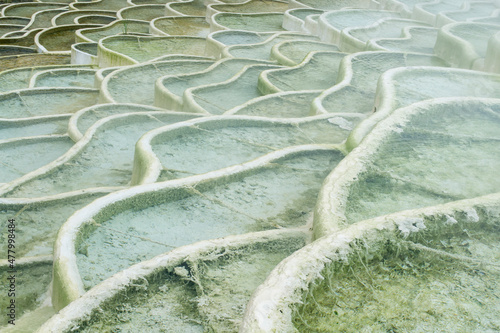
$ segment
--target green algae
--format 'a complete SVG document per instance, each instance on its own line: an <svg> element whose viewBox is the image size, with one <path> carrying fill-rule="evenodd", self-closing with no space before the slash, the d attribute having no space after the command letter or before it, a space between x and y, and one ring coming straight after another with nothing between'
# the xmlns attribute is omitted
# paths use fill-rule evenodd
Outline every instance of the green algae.
<svg viewBox="0 0 500 333"><path fill-rule="evenodd" d="M129 332L139 328L147 327L151 332L164 332L176 330L180 327L187 332L201 332L205 331L232 332L237 330L244 313L245 305L253 292L278 262L296 250L304 246L306 234L296 231L288 233L284 233L279 237L261 234L262 238L243 241L242 245L233 245L231 241L216 240L213 246L201 245L204 250L192 252L174 266L158 267L153 274L137 278L111 298L107 299L88 317L74 324L73 330L80 332L91 332L97 330L105 332L112 332L117 330ZM167 253L161 256L166 258L171 254Z"/></svg>
<svg viewBox="0 0 500 333"><path fill-rule="evenodd" d="M333 330L347 332L368 332L373 330L390 332L409 331L426 331L443 332L451 330L456 331L492 332L498 330L500 307L496 296L500 287L498 280L500 272L497 264L500 254L498 244L500 234L498 213L479 211L479 216L474 217L475 211L459 213L456 220L449 216L433 216L425 218L425 228L421 231L413 233L408 237L391 237L368 244L360 240L351 246L352 252L345 260L328 264L322 272L322 278L311 283L308 291L304 294L302 304L294 305L293 324L300 331L329 332Z"/></svg>
<svg viewBox="0 0 500 333"><path fill-rule="evenodd" d="M2 292L6 295L0 299L0 305L2 309L7 309L11 299L15 299L15 312L16 320L26 313L37 308L43 302L46 297L45 293L48 291L52 276L52 262L45 262L41 263L36 263L29 265L17 265L15 276L15 298L6 297L7 293L6 289L2 288ZM0 269L0 278L2 281L2 286L7 286L8 279L12 274L4 269ZM0 329L8 325L9 317L5 315L7 310L6 310L0 320ZM21 258L17 257L18 261Z"/></svg>

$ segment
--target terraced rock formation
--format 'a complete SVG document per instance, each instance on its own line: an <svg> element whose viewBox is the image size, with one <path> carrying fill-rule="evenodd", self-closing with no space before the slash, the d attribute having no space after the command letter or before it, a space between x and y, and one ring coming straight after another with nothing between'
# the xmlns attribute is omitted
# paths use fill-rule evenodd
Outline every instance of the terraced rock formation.
<svg viewBox="0 0 500 333"><path fill-rule="evenodd" d="M390 331L499 331L500 194L500 5L498 1L398 0L142 0L48 1L4 1L0 6L0 274L4 282L16 268L15 299L2 284L0 332L339 332ZM11 319L3 312L15 300L15 319Z"/></svg>

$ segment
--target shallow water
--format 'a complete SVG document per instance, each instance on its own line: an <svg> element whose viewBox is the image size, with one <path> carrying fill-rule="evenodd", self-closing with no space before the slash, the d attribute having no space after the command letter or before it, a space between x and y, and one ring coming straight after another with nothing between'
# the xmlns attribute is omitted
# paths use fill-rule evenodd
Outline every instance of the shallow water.
<svg viewBox="0 0 500 333"><path fill-rule="evenodd" d="M228 49L229 54L230 54L234 57L238 57L254 59L261 60L270 60L270 55L272 47L277 44L284 41L291 40L308 40L315 41L319 39L315 36L305 35L292 35L282 35L271 38L259 44L251 45L233 46Z"/></svg>
<svg viewBox="0 0 500 333"><path fill-rule="evenodd" d="M14 119L17 118L26 118L36 116L63 114L71 113L88 106L96 104L98 95L98 90L70 88L72 89L62 89L50 91L41 89L39 90L21 90L14 93L7 93L0 95L0 118Z"/></svg>
<svg viewBox="0 0 500 333"><path fill-rule="evenodd" d="M30 24L26 25L30 29L47 28L52 27L52 26L51 22L52 18L61 13L67 11L67 9L48 9L46 10L41 10L32 15Z"/></svg>
<svg viewBox="0 0 500 333"><path fill-rule="evenodd" d="M379 20L384 18L395 17L401 16L398 13L378 10L360 9L358 10L342 10L331 12L327 14L323 14L324 19L328 24L336 30L340 31L346 28L356 26L365 26L374 23Z"/></svg>
<svg viewBox="0 0 500 333"><path fill-rule="evenodd" d="M111 49L111 50L128 56L139 62L145 62L169 54L180 54L204 56L205 44L205 40L201 38L187 37L178 37L174 38L164 37L143 37L121 36L111 37L103 42L104 47Z"/></svg>
<svg viewBox="0 0 500 333"><path fill-rule="evenodd" d="M279 118L286 118L305 117L310 115L311 102L320 94L317 92L297 92L293 94L279 95L270 95L265 99L255 99L250 103L243 107L239 108L234 114L241 115L274 117Z"/></svg>
<svg viewBox="0 0 500 333"><path fill-rule="evenodd" d="M296 64L296 65L302 62L309 52L314 51L338 51L338 47L332 44L330 44L312 41L297 40L295 41L287 41L281 42L279 46L277 44L278 52L280 53Z"/></svg>
<svg viewBox="0 0 500 333"><path fill-rule="evenodd" d="M358 113L368 115L373 112L373 106L375 94L374 91L370 93L352 86L346 86L329 94L322 100L322 104L328 113ZM356 103L351 103L352 100L356 100Z"/></svg>
<svg viewBox="0 0 500 333"><path fill-rule="evenodd" d="M374 38L396 38L401 37L402 29L406 27L413 26L417 27L420 26L426 26L428 25L418 21L409 21L397 20L387 20L373 27L368 28L350 29L349 34L358 39L364 42L366 42Z"/></svg>
<svg viewBox="0 0 500 333"><path fill-rule="evenodd" d="M164 16L165 6L163 5L146 5L142 6L138 6L130 7L120 12L122 19L130 19L148 21L148 22L156 18Z"/></svg>
<svg viewBox="0 0 500 333"><path fill-rule="evenodd" d="M298 0L299 3L309 6L313 8L321 9L326 10L331 10L340 9L344 7L355 7L357 3L359 5L363 4L358 2L360 1L344 0L339 0L334 2L327 0Z"/></svg>
<svg viewBox="0 0 500 333"><path fill-rule="evenodd" d="M499 22L499 16L497 15L496 17L494 16L483 18L479 18L472 20L472 21L476 23L493 24L498 24Z"/></svg>
<svg viewBox="0 0 500 333"><path fill-rule="evenodd" d="M205 17L165 17L154 22L154 27L170 35L185 35L201 37L206 37L210 32L210 25L206 22Z"/></svg>
<svg viewBox="0 0 500 333"><path fill-rule="evenodd" d="M435 72L429 72L425 73L418 71L408 72L408 74L397 75L397 81L394 99L397 107L408 105L424 99L443 97L464 97L464 96L493 98L499 97L500 85L500 79L495 77L489 77L483 76L478 72L470 72L471 76L467 75L465 80L463 74L458 72L441 73Z"/></svg>
<svg viewBox="0 0 500 333"><path fill-rule="evenodd" d="M94 124L101 119L105 118L112 115L136 112L141 112L160 111L160 109L145 106L135 105L113 104L103 104L105 105L100 105L93 108L88 108L86 112L79 116L77 123L77 127L82 134L83 134ZM177 115L170 115L171 123L190 119L197 116L193 114L192 116L183 114Z"/></svg>
<svg viewBox="0 0 500 333"><path fill-rule="evenodd" d="M136 141L146 132L157 127L168 125L173 119L169 115L165 115L159 112L149 114L128 116L112 120L99 127L88 144L75 156L58 168L45 175L21 185L9 195L13 197L36 197L94 187L113 186L127 186L131 180L134 151Z"/></svg>
<svg viewBox="0 0 500 333"><path fill-rule="evenodd" d="M33 87L74 87L93 88L94 86L95 70L87 69L67 69L63 70L59 70L47 71L42 73L38 73L35 80Z"/></svg>
<svg viewBox="0 0 500 333"><path fill-rule="evenodd" d="M440 3L435 3L423 4L421 8L428 12L432 13L436 15L440 13L440 12L461 10L460 9L460 5L458 3L446 2L438 2Z"/></svg>
<svg viewBox="0 0 500 333"><path fill-rule="evenodd" d="M123 34L130 33L149 33L149 24L145 22L136 22L126 21L122 22L117 22L104 27L84 29L81 33L84 37L88 38L95 42L97 42L104 37Z"/></svg>
<svg viewBox="0 0 500 333"><path fill-rule="evenodd" d="M73 4L74 7L79 10L84 10L88 9L97 10L106 10L117 11L121 9L122 8L129 6L129 4L127 0L105 0L107 1L87 2L80 2Z"/></svg>
<svg viewBox="0 0 500 333"><path fill-rule="evenodd" d="M64 116L62 117L42 119L39 121L20 121L16 122L0 121L0 140L22 137L56 134L62 135L66 133L67 131L69 116Z"/></svg>
<svg viewBox="0 0 500 333"><path fill-rule="evenodd" d="M178 12L184 15L195 16L204 16L205 14L206 8L203 0L193 0L183 3L170 3L169 7Z"/></svg>
<svg viewBox="0 0 500 333"><path fill-rule="evenodd" d="M400 52L411 52L427 54L431 55L434 54L434 47L437 37L438 33L438 29L426 28L414 28L410 30L411 35L411 39L381 39L377 40L377 44L382 47L389 51Z"/></svg>
<svg viewBox="0 0 500 333"><path fill-rule="evenodd" d="M258 77L262 71L268 69L278 68L281 66L261 65L254 65L249 67L243 72L238 73L235 81L221 83L213 86L200 87L192 90L192 95L195 102L206 111L212 114L221 114L232 108L242 104L251 99L261 95L257 87ZM190 107L184 103L184 111L190 111ZM231 95L226 94L229 86L231 89Z"/></svg>
<svg viewBox="0 0 500 333"><path fill-rule="evenodd" d="M134 103L148 105L154 105L154 86L157 79L163 76L167 75L184 74L202 71L214 63L210 61L194 61L185 60L181 61L173 61L157 62L128 68L112 74L105 82L101 89L110 94L114 101L120 103ZM133 81L134 89L132 94L130 90Z"/></svg>
<svg viewBox="0 0 500 333"><path fill-rule="evenodd" d="M73 146L73 141L67 137L58 137L54 138L43 138L24 140L19 140L12 142L0 144L0 149L2 156L2 161L0 165L0 182L8 182L20 177L49 163L53 160L64 154L67 150ZM24 154L18 154L21 149Z"/></svg>
<svg viewBox="0 0 500 333"><path fill-rule="evenodd" d="M274 87L273 90L288 91L313 90L322 90L332 87L337 81L337 76L340 62L346 54L338 52L323 52L314 54L307 63L303 63L300 67L287 69L273 70L267 72L267 78Z"/></svg>
<svg viewBox="0 0 500 333"><path fill-rule="evenodd" d="M52 52L67 51L71 51L71 45L75 43L75 34L76 30L77 30L89 27L84 25L67 25L63 27L56 27L47 29L42 31L38 36L39 42L47 51Z"/></svg>
<svg viewBox="0 0 500 333"><path fill-rule="evenodd" d="M73 44L74 49L78 51L92 55L97 57L98 51L98 43L88 42L86 43L81 43Z"/></svg>
<svg viewBox="0 0 500 333"><path fill-rule="evenodd" d="M24 26L28 24L30 21L30 19L28 18L16 17L0 17L0 24L11 25L20 25Z"/></svg>
<svg viewBox="0 0 500 333"><path fill-rule="evenodd" d="M435 57L420 55L407 55L400 53L362 53L358 56L353 58L351 63L353 75L349 85L344 86L337 90L333 91L325 96L322 101L323 107L330 112L346 112L363 113L368 114L373 111L373 105L379 76L386 71L392 68L411 66L444 66L444 63ZM350 102L354 100L358 101L355 104Z"/></svg>
<svg viewBox="0 0 500 333"><path fill-rule="evenodd" d="M239 14L223 13L216 16L214 19L217 23L229 29L259 32L274 32L285 31L282 27L283 14L255 14L243 16Z"/></svg>
<svg viewBox="0 0 500 333"><path fill-rule="evenodd" d="M64 7L66 6L63 4L45 4L37 3L35 4L29 3L18 6L14 6L9 8L4 11L3 16L14 16L25 17L29 18L34 14L39 11Z"/></svg>
<svg viewBox="0 0 500 333"><path fill-rule="evenodd" d="M78 246L77 262L85 287L89 288L115 273L139 261L147 259L176 247L202 240L280 227L296 227L304 224L313 208L318 190L324 178L343 156L331 151L316 152L298 154L278 162L274 166L259 168L252 172L230 180L210 182L206 185L189 188L173 190L152 202L116 212L104 221L98 221L102 226L86 236ZM188 224L191 232L185 232Z"/></svg>
<svg viewBox="0 0 500 333"><path fill-rule="evenodd" d="M281 12L285 12L288 8L288 4L285 2L272 1L266 2L253 1L249 1L236 6L232 5L215 4L211 7L219 12L240 13L254 13Z"/></svg>
<svg viewBox="0 0 500 333"><path fill-rule="evenodd" d="M368 167L351 186L346 206L346 218L350 223L393 212L474 197L497 192L500 185L496 178L489 177L500 167L500 156L498 148L500 118L497 110L480 104L476 105L459 104L452 106L434 106L427 109L433 112L424 112L411 118L416 121L405 128L399 133L395 132L389 135L372 158ZM479 124L485 124L486 118L489 125L485 126L483 133Z"/></svg>
<svg viewBox="0 0 500 333"><path fill-rule="evenodd" d="M2 24L0 21L0 38L4 36L2 35L8 34L8 33L21 30L25 26L21 25L16 25L12 24L6 25L8 24Z"/></svg>
<svg viewBox="0 0 500 333"><path fill-rule="evenodd" d="M78 24L90 24L107 25L115 21L117 19L116 18L112 16L102 15L85 15L78 17L75 22Z"/></svg>
<svg viewBox="0 0 500 333"><path fill-rule="evenodd" d="M69 198L50 201L34 201L30 203L21 204L11 203L7 200L0 202L0 216L5 222L10 218L15 218L16 222L16 231L19 237L16 238L16 253L18 258L48 255L53 254L53 246L57 233L64 222L77 210L83 207L105 193L90 194L70 197ZM0 246L1 253L7 253L7 242L2 242Z"/></svg>
<svg viewBox="0 0 500 333"><path fill-rule="evenodd" d="M234 45L251 44L260 43L266 40L272 36L272 33L260 33L248 31L238 31L227 30L215 32L212 36L213 39L227 46Z"/></svg>
<svg viewBox="0 0 500 333"><path fill-rule="evenodd" d="M168 89L170 93L174 94L181 97L186 89L193 87L224 81L231 78L237 73L242 70L244 66L259 63L258 61L247 59L229 59L219 63L209 71L205 71L202 73L196 73L180 76L182 77L174 76L169 76L161 80L163 85Z"/></svg>
<svg viewBox="0 0 500 333"><path fill-rule="evenodd" d="M471 18L478 17L484 17L492 15L494 11L498 9L498 6L493 3L471 3L470 8L466 11L461 11L446 13L446 15L453 20L460 22Z"/></svg>
<svg viewBox="0 0 500 333"><path fill-rule="evenodd" d="M315 9L311 9L299 8L301 9L296 9L292 11L289 12L289 14L302 20L303 20L304 22L308 15L320 14L324 12L321 10Z"/></svg>
<svg viewBox="0 0 500 333"><path fill-rule="evenodd" d="M229 166L249 161L272 151L295 145L331 143L340 143L347 137L348 131L342 129L325 119L301 124L297 126L289 124L274 124L262 122L246 122L230 121L210 122L205 125L201 124L161 134L152 140L152 151L157 155L165 169L162 176L176 178L188 175L208 172ZM228 150L233 153L228 155Z"/></svg>
<svg viewBox="0 0 500 333"><path fill-rule="evenodd" d="M486 54L488 44L488 40L496 33L500 30L499 26L493 26L474 24L461 24L455 26L449 30L453 35L455 35L471 44L480 57L484 57Z"/></svg>
<svg viewBox="0 0 500 333"><path fill-rule="evenodd" d="M40 66L42 67L23 68L15 69L3 72L0 73L0 91L1 93L19 89L24 89L29 87L29 82L31 77L38 72L50 69L54 69L61 68L61 66Z"/></svg>
<svg viewBox="0 0 500 333"><path fill-rule="evenodd" d="M416 66L447 66L440 59L415 55L359 53L353 60L354 79L322 100L329 117L309 121L293 120L293 124L276 124L263 120L211 120L155 137L151 145L163 165L159 178L150 188L187 184L173 189L147 192L105 208L94 217L98 224L86 228L77 243L78 263L86 289L133 264L180 246L202 240L257 231L303 226L310 221L324 180L344 157L344 140L359 123L382 105L387 116L398 107L441 96L475 96L498 97L499 83L444 71L434 74L431 68L396 75L386 91L376 86L380 76L390 68ZM268 72L274 86L289 92L260 96L257 77L269 59L286 66L299 65L311 50L338 51L337 46L319 42L319 37L310 35L224 31L213 33L214 44L205 42L210 26L205 20L205 0L171 3L170 7L187 14L198 14L194 25L185 26L184 17L161 19L164 31L177 35L194 34L203 38L138 36L149 33L149 23L120 23L108 29L93 29L83 33L95 41L116 34L122 35L104 40L98 56L104 56L106 47L142 62L155 59L153 64L102 71L109 78L104 86L117 102L153 105L156 79L164 77L165 86L180 98L194 89L197 102L212 113L291 118L308 116L317 109L320 92L333 86L349 68L339 68L340 55L335 59L315 59L301 69L287 69ZM500 326L496 299L498 272L493 275L481 265L457 265L451 260L427 256L423 250L405 250L406 238L391 252L375 251L363 257L371 248L362 246L363 265L350 265L338 279L325 279L331 284L303 306L311 310L305 321L295 317L298 331L437 331L446 325L454 331L496 331ZM349 192L349 199L342 208L349 222L403 209L427 206L498 191L499 107L479 108L471 106L429 109L411 118L411 125L396 129L368 162L361 159L352 163L368 163ZM100 304L91 320L80 325L86 332L145 331L172 332L237 331L250 295L278 262L303 246L304 239L296 239L286 244L261 244L230 251L221 249L201 258L193 258L146 284L140 280L107 304ZM155 128L203 116L199 114L153 114L153 108L109 104L88 109L76 122L82 134L102 118L135 111L142 114L103 124L84 150L46 175L18 187L10 196L38 198L27 204L25 199L0 199L0 214L4 220L16 213L19 220L19 256L52 255L55 234L71 214L112 190L125 189L124 196L148 187L129 187L138 138ZM62 114L62 118L33 119L13 123L0 119L0 141L25 135L65 134L70 114L106 99L96 90L66 90L59 92L28 90L9 95L0 94L0 118L33 117ZM473 254L490 263L498 262L497 230L482 230L461 226L455 239L435 239L424 234L422 244L465 256ZM75 144L65 137L68 147L55 149L39 139L31 148L20 145L6 150L2 183L13 179L51 161ZM391 36L378 42L385 47L432 54L438 29L415 29L412 40L397 39L404 24L386 23L374 29L351 29L353 35L365 41L381 36ZM370 26L385 15L410 17L407 8L433 0L385 0L378 5L399 10L403 15L364 10L342 10L324 17L339 16L331 24L338 27ZM117 10L130 6L123 14L148 20L165 14L165 4L173 0L135 0L135 4L154 3L157 10L142 12L142 8L127 0L106 0L90 3L86 1L71 4L79 9L60 17L61 24L93 8ZM198 175L241 163L293 146L318 143L338 145L340 150L319 145L252 170L210 180ZM283 15L219 15L230 27L263 31L281 31ZM36 273L19 282L34 289L22 297L28 310L39 305L39 296L49 288L49 264L42 274ZM93 74L57 76L52 71L38 77L37 86L94 86ZM27 88L30 76L39 70L28 68L15 73L0 73L0 91ZM52 56L41 55L0 59L1 69L63 61ZM303 4L321 8L368 6L367 0L300 0ZM241 6L214 5L218 9L261 11L267 6L287 7L285 3L254 1ZM99 186L97 194L42 202L40 196L81 190ZM211 66L216 60L202 57L206 52L218 58L230 55L251 59L230 60L213 71L193 75ZM32 27L49 27L50 19L65 9L36 14ZM228 84L219 84L235 76L245 65L258 63L261 68ZM75 42L67 32L50 36L54 48ZM28 37L2 38L1 43L32 44L34 31ZM483 52L486 39L473 37L476 30L461 31ZM321 12L316 10L296 9L296 19ZM189 54L200 57L194 61L164 63L171 54L174 60L187 60ZM121 55L111 55L100 64L120 63ZM474 3L475 11L456 14L478 15L478 10L490 5ZM317 22L320 15L308 16L308 23ZM341 302L331 302L331 296L343 295ZM478 209L481 219L494 216ZM86 15L80 22L98 22ZM226 3L241 3L245 0L222 0ZM119 193L110 193L110 198L118 199ZM40 322L46 318L32 313ZM76 142L81 136L71 132ZM427 262L436 263L430 270ZM36 10L46 8L38 3Z"/></svg>
<svg viewBox="0 0 500 333"><path fill-rule="evenodd" d="M432 56L398 53L387 53L381 52L379 53L366 53L354 58L352 62L353 70L353 77L351 84L361 89L375 89L377 82L379 76L383 73L390 69L400 67L424 66L449 67L444 61L437 57Z"/></svg>
<svg viewBox="0 0 500 333"><path fill-rule="evenodd" d="M54 26L69 25L75 24L74 20L80 16L87 15L102 15L115 16L116 14L112 11L103 11L81 10L77 11L73 10L71 10L61 14L54 18L55 23Z"/></svg>

